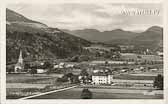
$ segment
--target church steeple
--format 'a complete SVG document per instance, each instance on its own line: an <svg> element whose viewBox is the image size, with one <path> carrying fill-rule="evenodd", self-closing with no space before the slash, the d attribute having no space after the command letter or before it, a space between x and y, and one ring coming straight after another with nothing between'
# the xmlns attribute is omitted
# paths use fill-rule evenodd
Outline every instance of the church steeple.
<svg viewBox="0 0 168 104"><path fill-rule="evenodd" d="M22 54L22 50L20 50L20 52L17 64L15 66L15 72L18 73L22 72L24 68L24 66Z"/></svg>
<svg viewBox="0 0 168 104"><path fill-rule="evenodd" d="M19 59L18 58L18 63L23 64L23 59L22 54L22 50L20 50Z"/></svg>

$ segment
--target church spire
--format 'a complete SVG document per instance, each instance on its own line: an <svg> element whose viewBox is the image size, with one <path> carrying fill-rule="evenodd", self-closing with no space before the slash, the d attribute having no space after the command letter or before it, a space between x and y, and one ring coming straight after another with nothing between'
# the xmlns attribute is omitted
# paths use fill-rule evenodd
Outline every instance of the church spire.
<svg viewBox="0 0 168 104"><path fill-rule="evenodd" d="M15 66L15 72L18 73L23 71L24 67L22 54L22 50L20 50L20 52L17 64Z"/></svg>
<svg viewBox="0 0 168 104"><path fill-rule="evenodd" d="M18 63L23 64L23 59L22 54L22 50L20 50L19 59L18 58Z"/></svg>

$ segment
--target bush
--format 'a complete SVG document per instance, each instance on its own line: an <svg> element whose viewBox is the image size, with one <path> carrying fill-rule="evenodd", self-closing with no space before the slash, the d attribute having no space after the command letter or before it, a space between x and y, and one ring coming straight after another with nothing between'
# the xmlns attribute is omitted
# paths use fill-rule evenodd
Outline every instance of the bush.
<svg viewBox="0 0 168 104"><path fill-rule="evenodd" d="M66 76L61 77L63 78L59 78L58 77L57 82L67 82L68 81L68 77Z"/></svg>
<svg viewBox="0 0 168 104"><path fill-rule="evenodd" d="M58 78L57 81L58 82L66 82L70 81L72 83L79 83L80 82L77 75L71 74L73 73L67 73L69 74L65 74L62 78Z"/></svg>
<svg viewBox="0 0 168 104"><path fill-rule="evenodd" d="M25 88L27 89L23 89L22 92L37 92L41 90L37 88Z"/></svg>
<svg viewBox="0 0 168 104"><path fill-rule="evenodd" d="M92 97L92 92L87 89L83 89L81 96L82 99L91 99Z"/></svg>

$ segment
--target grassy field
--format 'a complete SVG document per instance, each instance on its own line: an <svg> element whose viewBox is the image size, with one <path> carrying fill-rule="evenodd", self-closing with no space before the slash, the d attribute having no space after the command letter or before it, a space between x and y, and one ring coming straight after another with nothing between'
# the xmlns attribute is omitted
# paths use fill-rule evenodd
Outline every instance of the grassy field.
<svg viewBox="0 0 168 104"><path fill-rule="evenodd" d="M6 88L7 98L19 98L23 96L28 96L33 94L40 93L43 91L47 91L50 90L55 89L66 86L65 84L61 83L57 83L57 81L56 81L59 76L60 78L60 75L54 74L47 75L45 74L38 74L34 75L26 74L7 74L6 77ZM50 87L53 86L58 86L57 88L55 87Z"/></svg>
<svg viewBox="0 0 168 104"><path fill-rule="evenodd" d="M152 61L159 61L163 60L160 56L154 55L143 55L131 53L121 53L121 57L124 59L132 59L136 60L138 57L139 56L141 57L141 61L142 60L145 61L143 60Z"/></svg>
<svg viewBox="0 0 168 104"><path fill-rule="evenodd" d="M146 90L136 90L120 89L94 89L96 88L92 89L90 88L89 90L91 91L93 95L93 99L162 99L163 97L163 95L145 95L142 93L148 91ZM80 99L80 96L83 89L81 88L74 88L69 90L68 90L54 93L50 94L37 97L31 99Z"/></svg>
<svg viewBox="0 0 168 104"><path fill-rule="evenodd" d="M23 93L23 90L28 89L35 90L33 89L37 90L37 94L38 93L40 93L45 87L49 85L62 86L61 84L56 82L56 80L59 76L60 75L52 74L48 75L44 74L39 74L32 76L34 75L26 74L7 74L6 83L7 81L7 98L19 98L24 96L24 94L29 94L26 96L29 96L36 93L36 92L33 91L31 91L35 93L30 94L26 92ZM93 93L93 98L96 99L137 99L158 99L163 98L163 95L145 95L142 93L148 90L142 90L124 89L103 89L89 88ZM83 88L75 88L68 90L59 92L46 95L37 97L35 98L42 99L80 99L80 95ZM138 80L144 79L142 80L151 80L155 77L153 76L129 75L121 74L123 75L115 76L115 78ZM48 91L48 89L47 89L43 91ZM49 90L51 90L50 88Z"/></svg>
<svg viewBox="0 0 168 104"><path fill-rule="evenodd" d="M159 74L158 73L135 73L137 74L130 74L128 75L137 76L150 76L154 77L158 75ZM160 74L164 74L163 73L159 73Z"/></svg>
<svg viewBox="0 0 168 104"><path fill-rule="evenodd" d="M115 74L114 79L118 79L131 80L154 80L155 78L155 76L148 76L142 75L144 76L138 75L132 75L126 74L122 74L120 75L116 75Z"/></svg>
<svg viewBox="0 0 168 104"><path fill-rule="evenodd" d="M53 75L39 74L34 75L26 74L7 74L6 77L6 82L9 83L41 83L39 82L46 84L52 83L52 81L57 79L58 77Z"/></svg>

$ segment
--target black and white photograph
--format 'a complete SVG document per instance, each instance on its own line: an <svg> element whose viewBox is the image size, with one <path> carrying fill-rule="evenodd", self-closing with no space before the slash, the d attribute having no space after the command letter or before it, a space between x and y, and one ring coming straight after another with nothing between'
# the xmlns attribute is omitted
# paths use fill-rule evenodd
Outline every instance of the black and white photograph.
<svg viewBox="0 0 168 104"><path fill-rule="evenodd" d="M150 99L160 100L164 100L164 63L164 43L163 39L164 21L164 12L163 3L141 3L131 2L125 3L119 2L115 3L111 2L88 2L83 3L77 2L45 3L18 3L8 3L5 8L6 18L6 71L5 75L6 91L6 100L17 100L21 101L38 100L61 100L79 99L83 100L100 99L122 100L126 99L133 100L152 100Z"/></svg>

